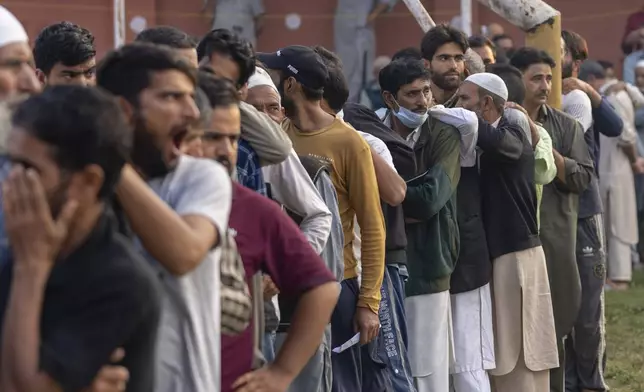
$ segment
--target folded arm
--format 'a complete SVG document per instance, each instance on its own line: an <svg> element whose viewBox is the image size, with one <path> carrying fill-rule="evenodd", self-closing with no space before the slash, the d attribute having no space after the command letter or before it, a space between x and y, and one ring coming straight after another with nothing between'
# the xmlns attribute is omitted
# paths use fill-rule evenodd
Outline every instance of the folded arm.
<svg viewBox="0 0 644 392"><path fill-rule="evenodd" d="M117 188L117 196L132 228L148 253L174 275L181 276L191 271L201 263L208 252L219 243L220 230L225 230L227 225L217 225L212 218L196 210L185 213L173 210L168 204L157 196L154 192L132 168L128 166L123 171L121 180ZM226 182L213 183L213 177L218 175L210 170L195 174L190 184L186 184L188 189L204 189L202 198L192 194L193 199L210 207L215 206L222 211L222 221L227 222L227 215L223 219L224 211L230 211L231 197L231 184ZM216 164L212 162L203 161L204 163Z"/></svg>
<svg viewBox="0 0 644 392"><path fill-rule="evenodd" d="M593 108L593 116L595 123L596 131L598 131L602 134L608 137L616 137L621 135L624 124L622 119L611 105L606 97L603 97L597 107Z"/></svg>
<svg viewBox="0 0 644 392"><path fill-rule="evenodd" d="M285 160L288 156L292 148L292 144L288 136L282 129L280 125L276 123L265 114L259 111L254 107L244 102L240 102L241 126L241 134L244 139L247 140L259 156L262 166L279 163Z"/></svg>
<svg viewBox="0 0 644 392"><path fill-rule="evenodd" d="M557 185L566 190L573 193L581 193L586 189L594 174L594 166L588 148L588 146L584 138L584 132L579 122L575 122L573 126L573 132L567 132L567 141L566 145L570 146L567 156L564 156L553 148L553 153L557 169Z"/></svg>
<svg viewBox="0 0 644 392"><path fill-rule="evenodd" d="M445 123L456 127L459 132L461 141L460 146L461 166L466 167L473 167L476 163L476 148L478 140L479 124L479 120L475 113L461 108L446 108L441 105L437 105L429 109L429 115Z"/></svg>
<svg viewBox="0 0 644 392"><path fill-rule="evenodd" d="M459 139L456 132L445 136L436 142L441 144L436 149L439 153L433 166L422 177L408 181L407 193L403 205L405 217L419 220L429 220L439 212L449 201L456 189L460 178L460 166Z"/></svg>

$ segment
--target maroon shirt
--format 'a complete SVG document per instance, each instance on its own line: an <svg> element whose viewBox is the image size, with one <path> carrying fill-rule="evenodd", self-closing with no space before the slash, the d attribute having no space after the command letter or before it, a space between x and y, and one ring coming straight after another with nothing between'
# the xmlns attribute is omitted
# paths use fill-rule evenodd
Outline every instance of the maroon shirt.
<svg viewBox="0 0 644 392"><path fill-rule="evenodd" d="M229 226L237 232L235 239L244 264L247 280L250 286L253 275L259 271L268 273L283 296L297 298L310 289L336 280L323 261L315 252L298 227L280 208L276 203L238 184L233 183L233 198ZM231 385L239 377L251 370L253 350L253 324L243 332L235 337L222 335L222 392L232 391Z"/></svg>

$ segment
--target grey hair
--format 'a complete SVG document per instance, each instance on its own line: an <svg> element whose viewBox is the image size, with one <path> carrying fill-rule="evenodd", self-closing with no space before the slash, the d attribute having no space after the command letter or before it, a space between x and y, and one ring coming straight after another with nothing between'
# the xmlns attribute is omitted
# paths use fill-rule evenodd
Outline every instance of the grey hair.
<svg viewBox="0 0 644 392"><path fill-rule="evenodd" d="M466 70L469 75L480 73L485 73L485 65L480 55L470 48L469 47L465 54L464 58Z"/></svg>

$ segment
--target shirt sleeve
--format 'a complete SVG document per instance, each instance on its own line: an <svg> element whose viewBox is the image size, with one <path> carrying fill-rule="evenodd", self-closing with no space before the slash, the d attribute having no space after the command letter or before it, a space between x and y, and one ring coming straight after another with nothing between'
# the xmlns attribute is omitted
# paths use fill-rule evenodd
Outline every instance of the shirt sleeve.
<svg viewBox="0 0 644 392"><path fill-rule="evenodd" d="M619 98L617 94L610 95L608 99L614 108L618 116L622 118L628 118L627 110L624 106L625 104L632 105L632 101L630 99L624 92L620 92L621 96ZM619 145L624 146L631 145L635 143L637 139L637 134L632 124L633 123L623 122L623 126L621 134L618 137L618 141ZM620 98L624 100L620 102Z"/></svg>
<svg viewBox="0 0 644 392"><path fill-rule="evenodd" d="M181 159L191 159L191 165L183 171L181 176L173 188L172 207L180 216L193 215L200 215L210 220L217 228L220 234L227 228L232 199L232 191L231 180L223 166L213 161L186 157Z"/></svg>
<svg viewBox="0 0 644 392"><path fill-rule="evenodd" d="M593 116L595 123L596 131L598 131L602 134L608 137L617 137L622 133L623 125L623 121L617 113L606 97L602 97L599 107L593 109Z"/></svg>
<svg viewBox="0 0 644 392"><path fill-rule="evenodd" d="M113 284L96 286L67 311L64 327L43 333L40 350L40 368L56 381L64 391L78 391L90 386L102 366L109 363L109 359L114 350L126 344L142 325L150 320L154 321L149 325L157 325L160 313L159 292L155 290L156 286L120 274L116 276L105 276ZM152 334L157 331L148 331Z"/></svg>
<svg viewBox="0 0 644 392"><path fill-rule="evenodd" d="M403 205L405 216L413 219L428 220L435 216L448 202L456 190L460 179L459 148L459 136L455 133L448 133L441 139L437 139L435 149L438 155L435 160L435 164L421 178L413 179L408 182L407 190Z"/></svg>
<svg viewBox="0 0 644 392"><path fill-rule="evenodd" d="M588 130L593 125L592 108L592 104L589 97L585 93L580 90L574 90L567 94L563 101L562 110L577 120L582 126L584 132Z"/></svg>
<svg viewBox="0 0 644 392"><path fill-rule="evenodd" d="M244 102L240 102L241 128L241 135L253 148L259 156L263 166L282 162L287 158L292 148L292 143L288 136L282 129L280 125L276 123L269 117L265 114L260 112L254 107Z"/></svg>
<svg viewBox="0 0 644 392"><path fill-rule="evenodd" d="M563 187L567 191L578 194L584 191L588 186L594 174L594 166L590 154L589 149L584 137L584 132L580 123L572 121L573 129L566 132L567 139L564 145L569 147L567 153L563 153L565 170L565 185L561 181L555 180L559 187Z"/></svg>
<svg viewBox="0 0 644 392"><path fill-rule="evenodd" d="M384 270L385 236L385 228L374 166L368 145L363 139L358 139L359 144L354 154L348 159L346 176L349 193L349 205L355 212L358 223L361 229L361 249L362 279L358 306L368 308L377 314L381 298L380 291Z"/></svg>
<svg viewBox="0 0 644 392"><path fill-rule="evenodd" d="M280 294L288 298L296 298L307 291L321 285L336 280L322 260L315 252L294 222L277 208L271 208L272 213L264 217L263 222L266 238L270 239L265 243L265 263L268 273L280 291Z"/></svg>
<svg viewBox="0 0 644 392"><path fill-rule="evenodd" d="M386 144L380 139L370 134L361 131L357 131L369 145L371 149L387 163L391 168L397 172L394 164L392 155Z"/></svg>
<svg viewBox="0 0 644 392"><path fill-rule="evenodd" d="M521 157L524 149L524 140L521 136L524 131L515 126L503 121L497 128L484 121L479 120L479 128L478 145L485 153L497 159L516 161Z"/></svg>
<svg viewBox="0 0 644 392"><path fill-rule="evenodd" d="M552 150L552 139L546 130L542 127L538 125L539 133L539 141L536 146L534 151L535 163L535 172L534 179L536 184L545 185L553 181L556 176L557 170Z"/></svg>
<svg viewBox="0 0 644 392"><path fill-rule="evenodd" d="M331 213L317 191L310 177L302 165L295 151L291 151L288 158L280 164L267 166L263 168L265 180L270 183L273 197L290 210L303 217L299 227L317 254L321 253L328 239L331 228Z"/></svg>
<svg viewBox="0 0 644 392"><path fill-rule="evenodd" d="M429 115L445 123L456 127L459 132L461 141L460 148L460 157L461 166L466 167L471 167L475 165L477 160L476 149L478 140L479 124L479 120L475 113L461 108L446 108L441 105L436 105L429 110Z"/></svg>

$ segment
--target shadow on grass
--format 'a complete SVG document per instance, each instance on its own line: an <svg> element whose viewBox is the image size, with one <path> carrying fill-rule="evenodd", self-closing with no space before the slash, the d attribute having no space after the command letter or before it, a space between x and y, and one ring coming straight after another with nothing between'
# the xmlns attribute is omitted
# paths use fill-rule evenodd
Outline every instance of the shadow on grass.
<svg viewBox="0 0 644 392"><path fill-rule="evenodd" d="M605 308L607 335L607 363L606 380L612 392L644 392L644 272L638 270L634 275L634 283L630 290L624 292L606 291L606 304Z"/></svg>

